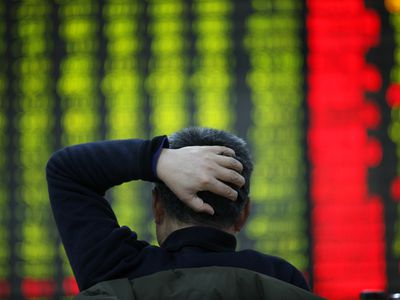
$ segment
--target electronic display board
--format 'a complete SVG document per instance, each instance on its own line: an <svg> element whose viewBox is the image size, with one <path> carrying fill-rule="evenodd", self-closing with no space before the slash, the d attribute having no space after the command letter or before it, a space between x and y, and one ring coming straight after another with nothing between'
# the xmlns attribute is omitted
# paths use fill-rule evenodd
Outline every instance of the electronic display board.
<svg viewBox="0 0 400 300"><path fill-rule="evenodd" d="M188 126L207 126L235 132L249 142L255 165L251 193L252 213L247 225L239 237L239 249L252 248L262 252L283 257L304 272L315 292L330 299L356 299L362 289L379 289L400 292L400 39L400 2L396 0L306 0L147 0L21 0L0 2L0 299L65 299L76 294L78 289L51 216L44 173L46 163L52 152L67 145L103 139L146 138L175 131ZM120 223L137 231L140 238L156 242L151 213L151 184L133 181L106 192Z"/></svg>
<svg viewBox="0 0 400 300"><path fill-rule="evenodd" d="M347 1L340 4L331 2L308 1L309 15L307 19L308 49L308 83L307 100L309 109L308 148L308 155L312 169L310 173L310 192L313 210L311 216L311 229L313 240L313 273L315 292L328 295L334 299L347 295L357 296L356 292L368 286L378 289L384 289L386 276L385 253L385 229L382 197L368 189L368 171L379 165L382 158L382 143L367 132L380 125L378 120L369 115L379 114L375 94L381 87L381 79L375 65L366 61L366 53L379 42L380 24L378 14L371 9L367 9L362 1Z"/></svg>

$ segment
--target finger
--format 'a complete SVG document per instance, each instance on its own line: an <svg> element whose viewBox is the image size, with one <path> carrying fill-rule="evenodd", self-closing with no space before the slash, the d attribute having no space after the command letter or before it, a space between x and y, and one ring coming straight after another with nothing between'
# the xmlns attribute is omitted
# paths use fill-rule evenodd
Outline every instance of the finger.
<svg viewBox="0 0 400 300"><path fill-rule="evenodd" d="M216 157L216 161L219 165L224 167L230 169L234 170L240 173L243 171L243 166L241 162L236 159L232 157L229 157L220 155Z"/></svg>
<svg viewBox="0 0 400 300"><path fill-rule="evenodd" d="M245 183L245 180L243 176L234 170L228 169L220 166L216 166L214 173L215 172L214 176L221 181L233 184L238 187L242 187Z"/></svg>
<svg viewBox="0 0 400 300"><path fill-rule="evenodd" d="M235 156L235 152L234 150L224 146L209 146L210 150L217 154L233 157Z"/></svg>
<svg viewBox="0 0 400 300"><path fill-rule="evenodd" d="M236 191L228 185L216 179L215 179L211 181L210 181L208 185L206 190L221 196L229 199L235 202L238 196L238 195L237 191Z"/></svg>
<svg viewBox="0 0 400 300"><path fill-rule="evenodd" d="M211 215L214 215L214 210L210 204L206 203L200 198L196 195L187 203L186 204L195 211L198 212L202 212L207 213Z"/></svg>

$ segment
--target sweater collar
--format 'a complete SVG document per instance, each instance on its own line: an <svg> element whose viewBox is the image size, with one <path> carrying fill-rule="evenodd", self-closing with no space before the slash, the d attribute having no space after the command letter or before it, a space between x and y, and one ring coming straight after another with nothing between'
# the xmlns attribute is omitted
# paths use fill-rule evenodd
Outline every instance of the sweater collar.
<svg viewBox="0 0 400 300"><path fill-rule="evenodd" d="M236 239L234 235L228 233L218 229L209 227L196 226L192 226L174 231L169 235L161 246L161 247L171 251L177 251L184 247L191 246L203 248L213 251L219 252L228 251L235 251L236 245Z"/></svg>

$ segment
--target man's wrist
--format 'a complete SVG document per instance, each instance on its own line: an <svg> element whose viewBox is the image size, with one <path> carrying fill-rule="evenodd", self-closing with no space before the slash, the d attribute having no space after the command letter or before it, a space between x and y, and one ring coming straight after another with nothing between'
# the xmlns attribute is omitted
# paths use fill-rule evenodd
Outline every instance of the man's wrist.
<svg viewBox="0 0 400 300"><path fill-rule="evenodd" d="M173 150L174 149L162 148L159 154L158 160L156 166L156 175L159 180L164 181L165 179L165 177L168 172L168 161L172 159L171 158L170 155Z"/></svg>
<svg viewBox="0 0 400 300"><path fill-rule="evenodd" d="M152 170L153 176L157 179L161 180L158 173L158 163L162 152L169 147L169 144L167 136L161 136L163 137L159 137L155 138L159 144L157 146L152 156Z"/></svg>

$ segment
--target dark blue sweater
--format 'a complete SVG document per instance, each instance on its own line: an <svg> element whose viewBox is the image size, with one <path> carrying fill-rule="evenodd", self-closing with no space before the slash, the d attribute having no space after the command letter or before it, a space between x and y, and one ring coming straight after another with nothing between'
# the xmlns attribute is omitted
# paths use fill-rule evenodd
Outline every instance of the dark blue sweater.
<svg viewBox="0 0 400 300"><path fill-rule="evenodd" d="M158 181L152 170L152 157L163 142L163 136L150 141L135 139L89 143L65 148L53 154L47 165L47 177L50 200L56 223L79 287L82 290L102 281L126 277L132 279L164 270L175 268L210 266L231 266L253 270L282 280L306 289L308 285L300 272L293 266L281 258L267 255L251 250L235 251L236 241L234 236L219 230L207 227L191 227L173 232L160 247L152 246L146 242L138 240L136 232L126 227L120 227L111 207L104 197L106 190L116 185L132 180Z"/></svg>

